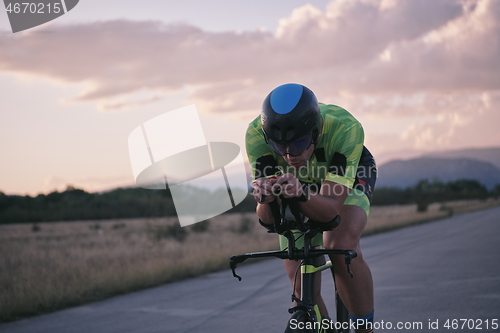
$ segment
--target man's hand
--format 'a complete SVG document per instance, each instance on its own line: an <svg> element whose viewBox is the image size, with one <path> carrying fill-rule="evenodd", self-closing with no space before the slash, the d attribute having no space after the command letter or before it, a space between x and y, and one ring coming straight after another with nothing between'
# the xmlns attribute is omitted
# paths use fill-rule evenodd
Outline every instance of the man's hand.
<svg viewBox="0 0 500 333"><path fill-rule="evenodd" d="M300 197L302 194L302 185L298 179L291 173L288 173L278 178L277 178L273 186L273 193L281 193L285 198Z"/></svg>
<svg viewBox="0 0 500 333"><path fill-rule="evenodd" d="M273 187L277 180L276 178L258 178L252 185L253 189L253 193L255 200L259 203L267 204L275 200L277 196L273 192Z"/></svg>
<svg viewBox="0 0 500 333"><path fill-rule="evenodd" d="M302 191L302 185L298 179L291 173L289 173L277 178L260 178L253 182L253 193L254 197L257 202L266 204L272 202L275 198L281 194L286 198L301 197L303 192ZM264 199L264 201L260 200Z"/></svg>

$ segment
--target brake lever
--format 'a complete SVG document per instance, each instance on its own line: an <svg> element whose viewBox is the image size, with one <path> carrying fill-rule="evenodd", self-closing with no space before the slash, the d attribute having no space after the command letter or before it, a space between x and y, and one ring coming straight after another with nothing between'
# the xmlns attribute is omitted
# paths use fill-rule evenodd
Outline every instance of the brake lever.
<svg viewBox="0 0 500 333"><path fill-rule="evenodd" d="M230 267L232 271L234 277L239 279L237 280L241 281L242 279L242 277L237 274L235 270L237 266L237 264L235 260L235 256L234 256L230 258Z"/></svg>
<svg viewBox="0 0 500 333"><path fill-rule="evenodd" d="M242 279L242 277L237 274L236 275L235 268L232 268L232 272L234 277L238 278L239 281L243 280Z"/></svg>
<svg viewBox="0 0 500 333"><path fill-rule="evenodd" d="M352 263L352 259L357 257L357 253L354 251L349 251L348 255L346 252L345 257L345 263L347 267L347 270L351 277L352 279L354 276L354 275L352 271L350 269L350 264Z"/></svg>

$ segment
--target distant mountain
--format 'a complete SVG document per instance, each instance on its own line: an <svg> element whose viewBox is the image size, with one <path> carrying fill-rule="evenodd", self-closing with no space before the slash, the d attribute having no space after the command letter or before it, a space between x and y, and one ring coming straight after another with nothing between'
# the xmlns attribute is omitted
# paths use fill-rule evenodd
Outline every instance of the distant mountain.
<svg viewBox="0 0 500 333"><path fill-rule="evenodd" d="M477 160L491 163L500 169L500 147L495 147L493 148L477 148L449 151L430 153L424 155L421 157L448 158L465 158Z"/></svg>
<svg viewBox="0 0 500 333"><path fill-rule="evenodd" d="M408 160L395 160L379 166L379 176L376 187L392 187L405 188L415 185L419 180L426 179L432 180L436 179L445 182L461 179L474 179L485 185L490 191L496 184L500 184L500 168L492 163L470 158L432 157L421 157ZM441 154L454 153L454 152L441 153Z"/></svg>

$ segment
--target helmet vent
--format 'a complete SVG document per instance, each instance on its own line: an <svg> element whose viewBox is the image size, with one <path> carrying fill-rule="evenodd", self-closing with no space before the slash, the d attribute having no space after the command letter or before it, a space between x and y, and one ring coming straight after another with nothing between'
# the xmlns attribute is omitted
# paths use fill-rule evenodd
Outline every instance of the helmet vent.
<svg viewBox="0 0 500 333"><path fill-rule="evenodd" d="M275 125L274 124L271 128L272 135L277 141L281 141L283 140L281 130L280 132L280 128Z"/></svg>
<svg viewBox="0 0 500 333"><path fill-rule="evenodd" d="M285 137L284 139L287 141L291 141L295 134L295 128L291 126L290 126L286 128Z"/></svg>

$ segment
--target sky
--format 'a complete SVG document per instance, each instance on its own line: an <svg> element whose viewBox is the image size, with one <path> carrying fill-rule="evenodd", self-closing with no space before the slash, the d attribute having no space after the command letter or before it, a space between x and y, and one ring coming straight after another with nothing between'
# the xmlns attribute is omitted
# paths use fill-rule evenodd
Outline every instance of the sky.
<svg viewBox="0 0 500 333"><path fill-rule="evenodd" d="M92 192L132 185L134 181L127 146L128 135L140 124L163 113L196 103L207 141L235 142L243 149L246 125L258 115L265 96L279 84L294 82L304 84L313 90L321 102L343 106L363 124L366 145L373 153L379 165L396 158L409 158L427 152L467 148L500 146L500 12L500 0L407 0L262 1L197 0L175 1L81 0L73 10L53 21L32 29L12 34L4 7L0 11L0 190L8 194L31 195L65 189L69 185Z"/></svg>

